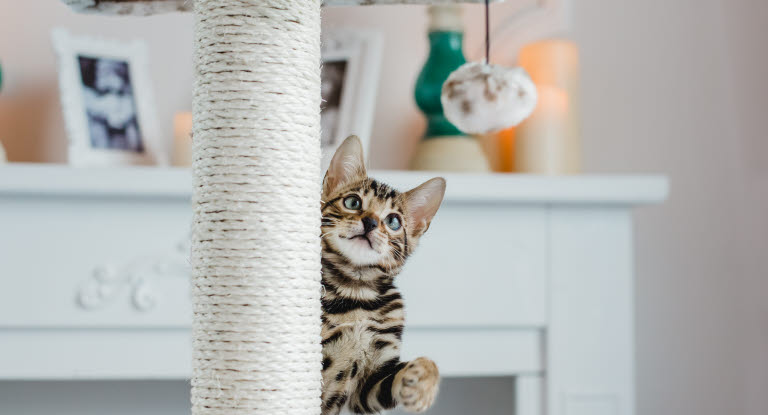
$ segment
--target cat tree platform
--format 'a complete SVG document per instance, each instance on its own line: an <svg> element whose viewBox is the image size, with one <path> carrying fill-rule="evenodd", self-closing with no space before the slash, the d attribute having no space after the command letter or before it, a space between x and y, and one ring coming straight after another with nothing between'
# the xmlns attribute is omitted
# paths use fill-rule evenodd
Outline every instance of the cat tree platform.
<svg viewBox="0 0 768 415"><path fill-rule="evenodd" d="M172 12L181 12L192 11L193 5L193 0L61 0L74 10L79 12L121 15L148 15ZM463 1L449 0L324 0L322 6L355 6L409 4L434 4L479 3L484 0L467 0ZM492 0L495 2L500 0Z"/></svg>

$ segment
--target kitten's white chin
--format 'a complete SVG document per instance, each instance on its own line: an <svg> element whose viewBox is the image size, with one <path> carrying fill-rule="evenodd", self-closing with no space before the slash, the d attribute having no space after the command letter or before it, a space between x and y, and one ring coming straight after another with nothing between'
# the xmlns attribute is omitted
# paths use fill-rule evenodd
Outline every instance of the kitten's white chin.
<svg viewBox="0 0 768 415"><path fill-rule="evenodd" d="M362 238L346 239L348 238L336 237L336 245L340 252L346 256L354 265L373 265L379 263L382 257L383 256L371 247L366 239Z"/></svg>

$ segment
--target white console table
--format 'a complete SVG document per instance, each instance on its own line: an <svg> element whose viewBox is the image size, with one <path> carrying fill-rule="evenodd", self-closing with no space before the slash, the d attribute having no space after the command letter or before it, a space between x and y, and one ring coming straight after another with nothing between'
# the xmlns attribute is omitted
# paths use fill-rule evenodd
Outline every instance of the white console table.
<svg viewBox="0 0 768 415"><path fill-rule="evenodd" d="M630 415L634 413L633 262L632 207L664 201L668 190L667 180L657 176L591 176L559 177L445 174L448 184L445 201L422 245L398 280L405 296L408 315L403 356L428 355L436 360L444 376L515 376L517 415ZM10 164L0 168L0 380L127 379L186 379L191 373L191 349L188 329L191 321L187 267L191 177L188 170L161 168L74 169L66 166ZM404 190L431 176L420 173L380 171L371 175Z"/></svg>

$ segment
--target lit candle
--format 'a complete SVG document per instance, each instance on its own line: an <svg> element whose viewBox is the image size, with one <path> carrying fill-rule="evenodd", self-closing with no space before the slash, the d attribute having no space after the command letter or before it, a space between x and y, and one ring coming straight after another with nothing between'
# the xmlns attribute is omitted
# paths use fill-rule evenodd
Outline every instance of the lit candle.
<svg viewBox="0 0 768 415"><path fill-rule="evenodd" d="M568 94L562 89L551 86L538 86L539 97L537 105L531 116L516 128L515 153L515 166L517 171L544 174L567 174L578 173L580 166L578 140L575 141L573 132L577 129L570 114L570 106Z"/></svg>
<svg viewBox="0 0 768 415"><path fill-rule="evenodd" d="M492 171L497 172L515 172L514 164L515 160L514 157L515 147L514 143L515 137L515 126L495 133L480 135L476 137L481 144L484 150Z"/></svg>
<svg viewBox="0 0 768 415"><path fill-rule="evenodd" d="M174 144L172 162L173 166L191 166L191 153L192 139L191 135L192 129L192 116L191 112L181 112L174 115Z"/></svg>
<svg viewBox="0 0 768 415"><path fill-rule="evenodd" d="M547 40L528 45L521 50L518 63L528 71L538 90L538 102L533 114L515 129L515 170L519 172L546 174L572 174L579 173L581 169L580 129L578 105L579 88L578 63L578 49L574 43L564 40Z"/></svg>

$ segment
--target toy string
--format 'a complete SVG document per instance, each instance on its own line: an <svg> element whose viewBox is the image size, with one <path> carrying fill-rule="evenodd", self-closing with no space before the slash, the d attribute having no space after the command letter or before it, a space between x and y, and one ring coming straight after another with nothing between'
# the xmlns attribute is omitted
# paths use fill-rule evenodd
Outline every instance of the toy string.
<svg viewBox="0 0 768 415"><path fill-rule="evenodd" d="M485 50L486 64L490 64L490 40L489 17L489 0L485 0Z"/></svg>

